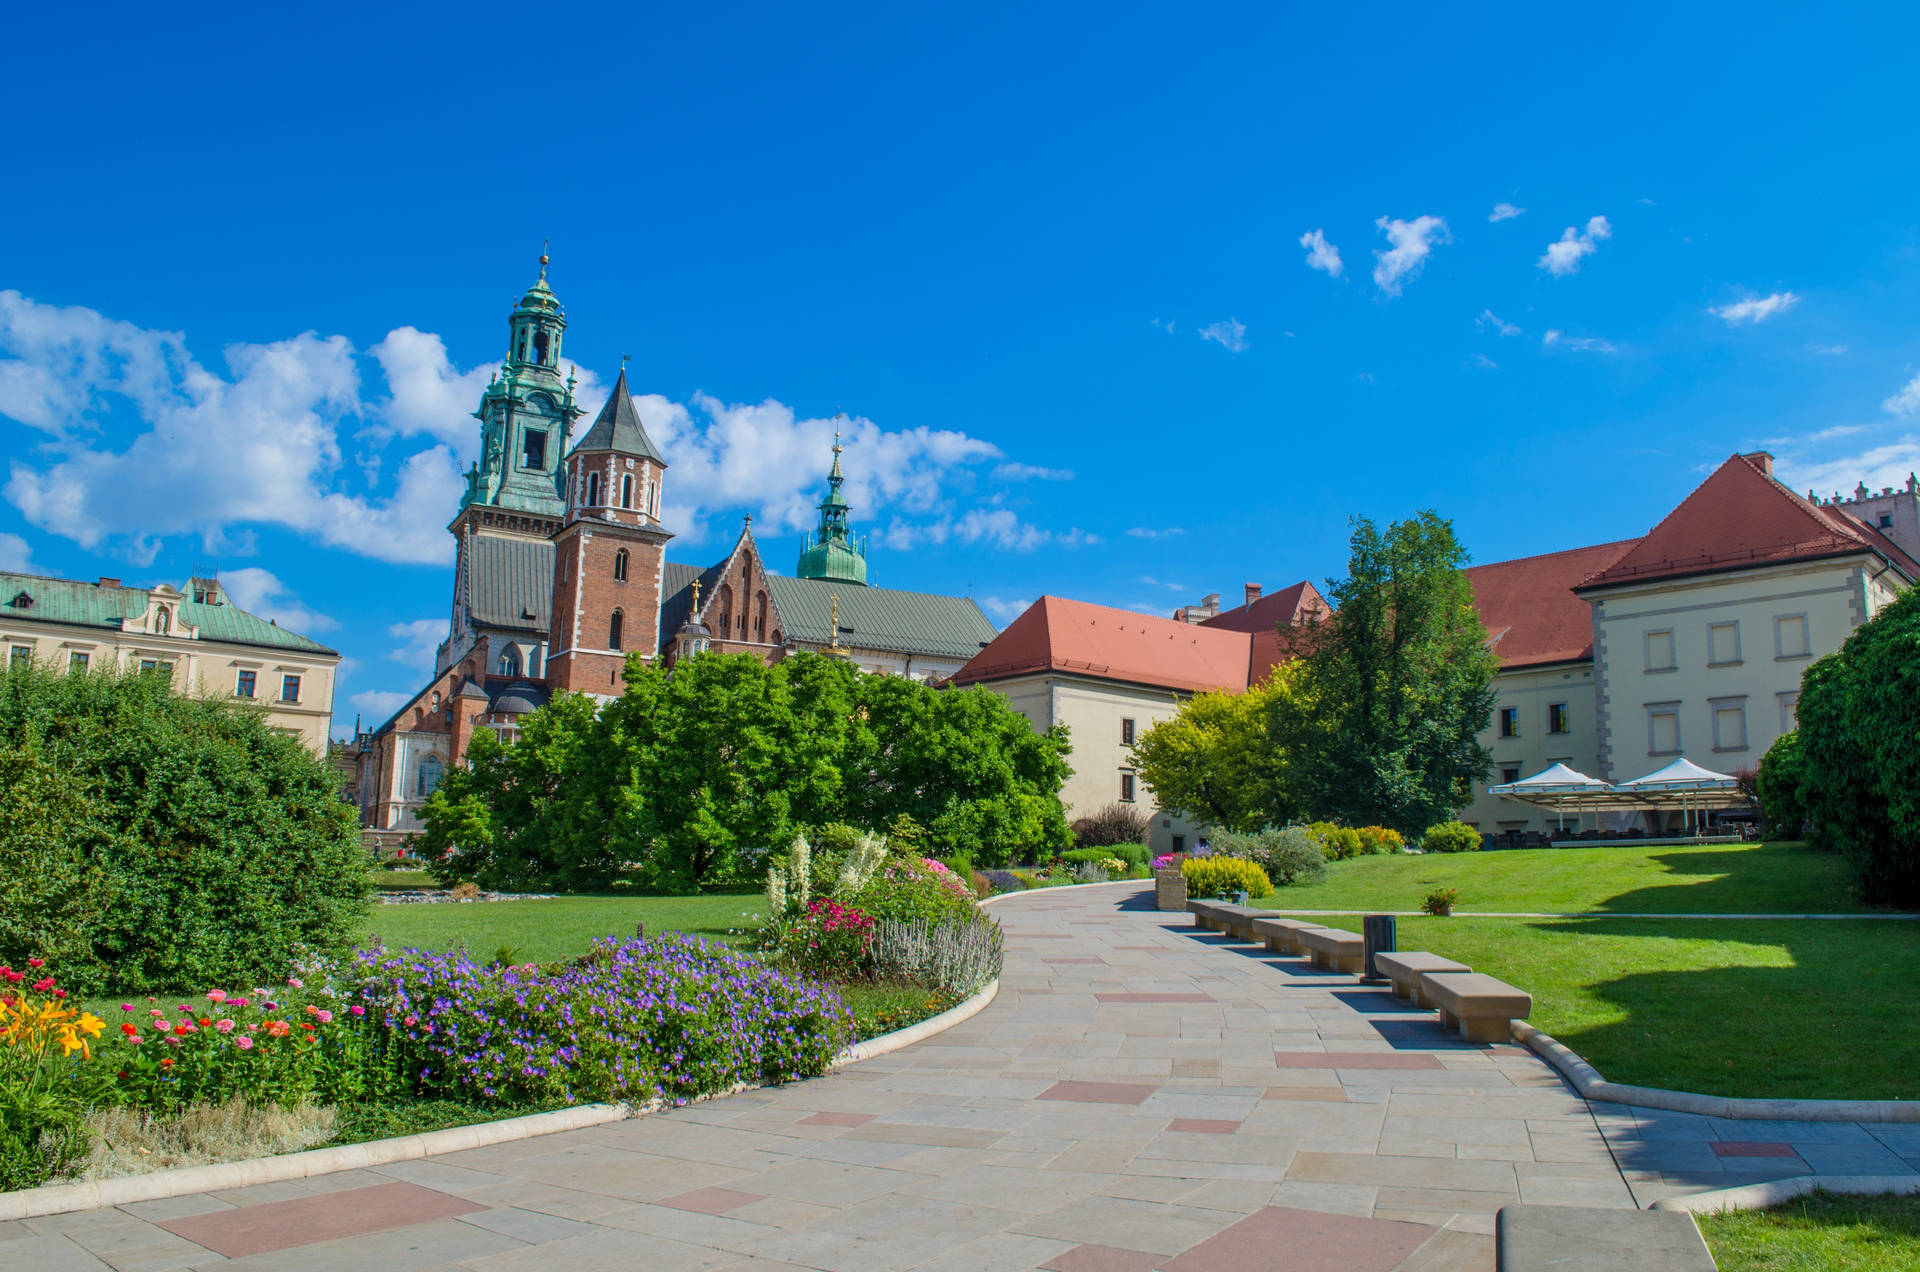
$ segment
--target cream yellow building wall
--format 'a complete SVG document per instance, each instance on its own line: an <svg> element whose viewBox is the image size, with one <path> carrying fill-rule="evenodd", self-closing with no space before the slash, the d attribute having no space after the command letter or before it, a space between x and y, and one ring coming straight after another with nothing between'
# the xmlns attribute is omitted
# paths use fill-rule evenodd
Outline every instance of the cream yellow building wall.
<svg viewBox="0 0 1920 1272"><path fill-rule="evenodd" d="M1593 663L1585 661L1503 671L1494 679L1495 703L1491 722L1477 739L1493 756L1493 768L1485 780L1474 785L1474 800L1458 817L1486 834L1512 830L1546 831L1560 824L1552 812L1487 794L1489 785L1531 776L1558 761L1578 771L1597 776L1597 710ZM1504 719L1511 732L1502 731L1505 712L1514 713Z"/></svg>
<svg viewBox="0 0 1920 1272"><path fill-rule="evenodd" d="M149 632L114 631L75 624L9 621L0 616L0 645L10 666L29 656L41 665L61 670L73 668L76 654L83 654L90 669L113 667L136 671L145 663L172 664L172 685L179 692L202 698L234 696L241 670L254 671L256 699L272 725L300 738L317 756L326 756L339 655L325 655ZM284 676L299 676L298 701L281 701L279 696Z"/></svg>

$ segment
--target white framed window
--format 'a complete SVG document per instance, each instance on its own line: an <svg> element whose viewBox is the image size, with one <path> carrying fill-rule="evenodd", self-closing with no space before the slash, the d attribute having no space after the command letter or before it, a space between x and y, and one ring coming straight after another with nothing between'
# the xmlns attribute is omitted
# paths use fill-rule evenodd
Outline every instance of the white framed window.
<svg viewBox="0 0 1920 1272"><path fill-rule="evenodd" d="M1121 722L1121 743L1125 746L1133 746L1135 741L1135 720L1131 718L1123 718Z"/></svg>
<svg viewBox="0 0 1920 1272"><path fill-rule="evenodd" d="M1776 660L1787 660L1804 659L1810 657L1810 641L1807 614L1779 615L1774 620L1776 650Z"/></svg>
<svg viewBox="0 0 1920 1272"><path fill-rule="evenodd" d="M1679 708L1678 702L1647 704L1648 736L1648 752L1650 756L1675 755L1680 754L1682 747Z"/></svg>
<svg viewBox="0 0 1920 1272"><path fill-rule="evenodd" d="M1714 622L1708 625L1708 666L1736 665L1742 662L1739 623L1735 621Z"/></svg>
<svg viewBox="0 0 1920 1272"><path fill-rule="evenodd" d="M1746 722L1746 701L1744 697L1712 699L1709 704L1712 716L1713 748L1715 752L1737 752L1748 750Z"/></svg>
<svg viewBox="0 0 1920 1272"><path fill-rule="evenodd" d="M1519 712L1518 707L1501 707L1497 713L1499 736L1503 738L1511 738L1519 736L1518 720Z"/></svg>
<svg viewBox="0 0 1920 1272"><path fill-rule="evenodd" d="M82 651L71 651L69 659L69 672L85 673L89 668L90 662L90 654Z"/></svg>
<svg viewBox="0 0 1920 1272"><path fill-rule="evenodd" d="M22 669L32 665L34 654L33 646L28 645L12 645L9 652L8 665L9 669Z"/></svg>
<svg viewBox="0 0 1920 1272"><path fill-rule="evenodd" d="M280 696L281 702L296 703L300 701L301 679L300 675L284 674L282 678L282 684Z"/></svg>
<svg viewBox="0 0 1920 1272"><path fill-rule="evenodd" d="M1121 772L1120 777L1120 802L1130 803L1135 802L1136 779L1134 774L1130 772Z"/></svg>
<svg viewBox="0 0 1920 1272"><path fill-rule="evenodd" d="M236 696L251 699L256 696L256 672L248 669L237 670L235 692Z"/></svg>
<svg viewBox="0 0 1920 1272"><path fill-rule="evenodd" d="M1569 704L1563 702L1549 704L1547 710L1547 730L1549 734L1565 734L1570 731L1569 714Z"/></svg>
<svg viewBox="0 0 1920 1272"><path fill-rule="evenodd" d="M1780 728L1783 733L1796 730L1798 726L1797 715L1797 707L1799 692L1797 691L1776 693L1779 714Z"/></svg>
<svg viewBox="0 0 1920 1272"><path fill-rule="evenodd" d="M1644 636L1645 652L1645 670L1650 673L1673 671L1677 669L1675 654L1674 632L1671 628L1647 631Z"/></svg>

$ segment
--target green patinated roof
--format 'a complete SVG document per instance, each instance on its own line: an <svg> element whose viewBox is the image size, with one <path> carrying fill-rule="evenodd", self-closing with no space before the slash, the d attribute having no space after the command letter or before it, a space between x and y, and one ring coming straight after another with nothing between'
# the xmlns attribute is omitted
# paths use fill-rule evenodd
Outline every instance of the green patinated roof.
<svg viewBox="0 0 1920 1272"><path fill-rule="evenodd" d="M911 652L969 659L998 633L973 599L855 585L822 579L803 579L770 575L768 579L773 601L790 635L807 644L828 644L832 635L832 600L837 595L842 645L893 652Z"/></svg>
<svg viewBox="0 0 1920 1272"><path fill-rule="evenodd" d="M151 593L148 589L114 586L20 574L0 573L0 618L8 621L54 623L119 630L124 620L140 620L148 611ZM228 603L208 604L192 602L190 592L177 603L176 628L198 628L200 639L328 654L338 652ZM14 601L23 591L33 599L30 607L17 606Z"/></svg>

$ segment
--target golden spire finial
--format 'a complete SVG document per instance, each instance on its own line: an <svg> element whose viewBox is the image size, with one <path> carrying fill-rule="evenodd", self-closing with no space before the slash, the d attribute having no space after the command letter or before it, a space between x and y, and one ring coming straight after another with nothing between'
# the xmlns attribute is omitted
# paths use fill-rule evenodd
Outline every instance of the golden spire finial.
<svg viewBox="0 0 1920 1272"><path fill-rule="evenodd" d="M838 646L839 623L838 618L838 600L837 593L832 593L831 598L831 624L832 630L831 643L834 647Z"/></svg>
<svg viewBox="0 0 1920 1272"><path fill-rule="evenodd" d="M700 581L697 577L692 583L692 617L697 620L700 608Z"/></svg>
<svg viewBox="0 0 1920 1272"><path fill-rule="evenodd" d="M550 237L543 239L543 245L542 252L539 258L540 270L540 281L544 282L546 277L546 271L549 261Z"/></svg>

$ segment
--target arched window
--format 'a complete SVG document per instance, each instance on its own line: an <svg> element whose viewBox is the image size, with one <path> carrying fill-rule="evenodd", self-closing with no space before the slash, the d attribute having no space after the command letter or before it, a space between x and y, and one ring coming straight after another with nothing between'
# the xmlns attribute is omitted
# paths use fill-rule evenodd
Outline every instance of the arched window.
<svg viewBox="0 0 1920 1272"><path fill-rule="evenodd" d="M622 475L621 484L621 508L632 508L633 478L631 474Z"/></svg>
<svg viewBox="0 0 1920 1272"><path fill-rule="evenodd" d="M615 556L613 573L615 580L625 582L628 577L628 571L629 553L625 548L618 550Z"/></svg>
<svg viewBox="0 0 1920 1272"><path fill-rule="evenodd" d="M155 623L155 633L160 634L168 634L170 627L170 612L164 606L156 610Z"/></svg>
<svg viewBox="0 0 1920 1272"><path fill-rule="evenodd" d="M549 350L549 335L544 329L537 332L534 337L534 345L536 360L542 364L547 363Z"/></svg>
<svg viewBox="0 0 1920 1272"><path fill-rule="evenodd" d="M763 591L756 594L756 611L754 633L756 641L764 642L766 634L766 624L768 608L767 594Z"/></svg>
<svg viewBox="0 0 1920 1272"><path fill-rule="evenodd" d="M498 664L500 675L514 677L520 675L521 669L520 657L516 647L510 646L501 654Z"/></svg>
<svg viewBox="0 0 1920 1272"><path fill-rule="evenodd" d="M416 795L422 798L429 796L437 789L444 773L444 767L440 759L435 755L429 754L418 765L416 780Z"/></svg>
<svg viewBox="0 0 1920 1272"><path fill-rule="evenodd" d="M601 475L596 471L587 473L584 505L590 507L600 505L601 483Z"/></svg>
<svg viewBox="0 0 1920 1272"><path fill-rule="evenodd" d="M615 609L610 618L609 627L608 648L615 650L623 649L622 640L623 615L621 610Z"/></svg>

